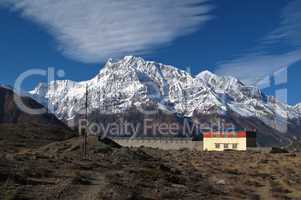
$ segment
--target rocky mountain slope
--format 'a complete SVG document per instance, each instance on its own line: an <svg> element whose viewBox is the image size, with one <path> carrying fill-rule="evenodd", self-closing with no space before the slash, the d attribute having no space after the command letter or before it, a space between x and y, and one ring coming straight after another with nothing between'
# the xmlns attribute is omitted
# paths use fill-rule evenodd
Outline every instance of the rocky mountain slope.
<svg viewBox="0 0 301 200"><path fill-rule="evenodd" d="M39 115L31 115L24 112L20 110L14 101L14 92L10 88L4 87L0 87L0 147L1 151L13 151L27 147L35 147L50 143L50 142L63 140L69 138L74 135L73 131L72 131L63 123L52 114L47 113ZM28 97L21 97L26 105L31 108L43 108L43 106L32 99Z"/></svg>
<svg viewBox="0 0 301 200"><path fill-rule="evenodd" d="M300 124L298 123L301 115L300 105L295 107L281 103L274 98L266 96L261 90L255 87L245 85L237 79L233 77L220 77L208 71L203 71L195 77L186 72L171 66L150 61L146 61L139 57L127 56L116 62L109 60L97 75L89 81L77 82L66 80L54 81L48 84L41 83L34 90L29 92L31 96L44 105L49 105L49 107L57 117L67 122L78 117L84 111L86 86L88 89L89 113L94 113L94 117L107 115L112 116L125 114L134 109L145 116L153 115L159 112L176 117L180 116L189 118L195 121L201 121L207 123L210 127L213 123L217 124L218 119L222 119L235 125L239 128L257 129L259 133L275 139L276 143L286 143L290 140L299 135Z"/></svg>

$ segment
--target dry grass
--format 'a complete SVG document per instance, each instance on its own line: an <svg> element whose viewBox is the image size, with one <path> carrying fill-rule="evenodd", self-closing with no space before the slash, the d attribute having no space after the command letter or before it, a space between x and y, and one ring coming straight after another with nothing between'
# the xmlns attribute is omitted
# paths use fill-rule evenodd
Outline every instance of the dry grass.
<svg viewBox="0 0 301 200"><path fill-rule="evenodd" d="M15 154L0 154L0 172L7 175L6 179L1 179L1 195L8 199L14 198L29 199L62 199L67 200L88 199L103 199L117 200L136 199L193 199L197 200L203 199L301 199L301 153L275 154L256 152L201 152L185 150L177 151L165 151L147 148L130 149L126 148L113 148L107 145L96 148L95 140L89 140L89 160L81 160L80 142L76 138L68 141L54 143L35 150L30 150ZM5 185L8 176L10 180L10 185Z"/></svg>

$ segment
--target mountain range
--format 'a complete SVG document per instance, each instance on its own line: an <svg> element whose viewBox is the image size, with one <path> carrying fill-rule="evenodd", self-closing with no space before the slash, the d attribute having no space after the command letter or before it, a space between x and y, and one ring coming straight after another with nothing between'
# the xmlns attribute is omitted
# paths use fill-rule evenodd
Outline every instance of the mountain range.
<svg viewBox="0 0 301 200"><path fill-rule="evenodd" d="M258 141L260 145L288 144L301 136L301 104L293 106L278 101L275 97L267 96L257 87L246 85L236 78L228 76L218 76L208 71L204 71L195 76L175 67L151 61L146 61L141 57L127 56L117 62L110 59L95 77L90 80L79 82L68 80L59 80L48 83L41 83L33 90L28 92L30 96L51 110L57 117L72 126L76 126L73 122L85 113L86 89L88 93L88 111L91 118L95 121L106 123L125 120L136 123L142 119L151 117L157 123L168 121L181 124L185 118L194 123L202 124L210 127L219 125L232 124L237 128L250 129L256 129L258 134Z"/></svg>

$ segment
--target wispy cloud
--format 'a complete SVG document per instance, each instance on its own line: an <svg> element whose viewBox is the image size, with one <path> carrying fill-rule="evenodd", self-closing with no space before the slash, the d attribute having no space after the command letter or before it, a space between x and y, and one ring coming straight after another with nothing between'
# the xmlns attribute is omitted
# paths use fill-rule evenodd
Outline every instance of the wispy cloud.
<svg viewBox="0 0 301 200"><path fill-rule="evenodd" d="M149 51L161 45L165 45L177 38L191 33L199 29L201 25L211 19L210 12L212 8L209 4L208 0L105 0L2 0L0 4L19 12L25 17L34 21L46 27L54 36L58 40L59 48L66 56L85 62L98 62L111 57L118 57L127 54L142 54Z"/></svg>
<svg viewBox="0 0 301 200"><path fill-rule="evenodd" d="M216 73L224 75L232 75L237 77L248 84L253 84L257 82L281 67L287 67L301 60L301 26L300 22L301 18L301 0L290 1L290 2L283 10L281 14L281 21L279 27L272 31L261 39L257 47L253 48L249 53L243 54L237 58L219 63ZM288 50L278 53L271 53L271 50L281 50L284 45Z"/></svg>
<svg viewBox="0 0 301 200"><path fill-rule="evenodd" d="M301 60L301 49L300 49L286 53L277 55L271 54L249 54L242 56L242 57L223 64L219 66L219 67L216 71L217 74L234 76L237 77L245 83L250 84L254 84L263 79L268 75L272 74L276 70L280 68L286 67L297 62L297 61Z"/></svg>
<svg viewBox="0 0 301 200"><path fill-rule="evenodd" d="M280 42L278 41L285 42L291 44L295 46L300 46L301 44L301 22L300 24L301 16L301 1L299 0L295 0L288 4L283 10L281 16L281 21L280 26L269 34L264 40L267 44L271 43Z"/></svg>

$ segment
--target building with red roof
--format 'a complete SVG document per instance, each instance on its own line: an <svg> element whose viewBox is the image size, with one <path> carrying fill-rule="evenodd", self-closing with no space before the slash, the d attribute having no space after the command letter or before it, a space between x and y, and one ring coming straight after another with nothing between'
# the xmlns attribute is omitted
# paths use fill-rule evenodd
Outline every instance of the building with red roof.
<svg viewBox="0 0 301 200"><path fill-rule="evenodd" d="M237 150L244 151L250 148L256 147L256 131L209 131L203 133L203 150L206 151L216 151L233 150Z"/></svg>

